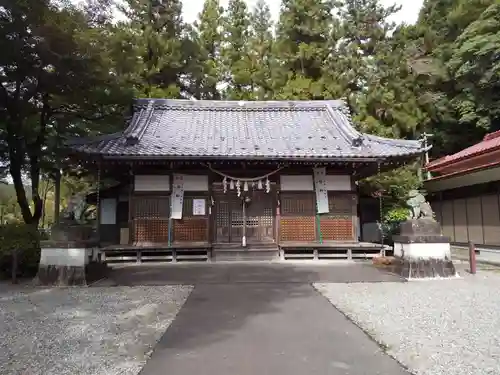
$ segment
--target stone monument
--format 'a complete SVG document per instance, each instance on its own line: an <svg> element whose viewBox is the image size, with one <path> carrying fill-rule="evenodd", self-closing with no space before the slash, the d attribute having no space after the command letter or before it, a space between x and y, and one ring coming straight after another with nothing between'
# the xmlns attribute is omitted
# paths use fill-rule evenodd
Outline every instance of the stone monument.
<svg viewBox="0 0 500 375"><path fill-rule="evenodd" d="M406 202L410 210L410 214L406 221L401 223L399 235L394 236L394 254L395 258L394 267L394 271L399 274L407 280L429 278L448 278L458 276L451 259L451 254L450 239L442 234L441 225L435 220L433 211L430 205L426 200L423 194L418 191L414 190L409 193L408 199Z"/></svg>
<svg viewBox="0 0 500 375"><path fill-rule="evenodd" d="M78 285L83 286L96 279L102 278L106 270L105 265L98 262L98 242L94 235L94 231L92 225L82 222L81 218L85 205L84 197L73 196L61 215L60 223L53 226L51 230L51 238L46 241L41 241L41 255L38 273L34 281L39 285L70 286Z"/></svg>

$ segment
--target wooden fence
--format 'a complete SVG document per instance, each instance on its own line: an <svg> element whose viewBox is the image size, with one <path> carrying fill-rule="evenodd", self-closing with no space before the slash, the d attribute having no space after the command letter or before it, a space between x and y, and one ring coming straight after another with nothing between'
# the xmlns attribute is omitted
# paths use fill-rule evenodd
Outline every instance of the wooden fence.
<svg viewBox="0 0 500 375"><path fill-rule="evenodd" d="M442 199L438 199L431 202L432 207L436 214L436 219L441 223L444 235L450 237L452 242L457 243L466 243L470 241L477 244L500 246L500 193L489 193L478 196Z"/></svg>

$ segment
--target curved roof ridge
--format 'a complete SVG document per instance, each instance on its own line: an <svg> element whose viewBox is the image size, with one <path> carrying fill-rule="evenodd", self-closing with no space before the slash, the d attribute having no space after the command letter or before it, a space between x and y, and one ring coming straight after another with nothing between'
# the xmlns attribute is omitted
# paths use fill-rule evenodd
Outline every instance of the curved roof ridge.
<svg viewBox="0 0 500 375"><path fill-rule="evenodd" d="M392 145L398 147L409 147L413 148L420 149L422 148L422 144L420 140L414 140L398 139L378 136L366 133L362 134L368 139L375 142Z"/></svg>
<svg viewBox="0 0 500 375"><path fill-rule="evenodd" d="M242 100L201 100L177 99L143 98L145 99L135 99L133 106L135 111L149 108L147 107L165 109L175 107L183 107L192 110L200 108L201 109L211 108L211 110L218 109L240 108L245 109L282 108L288 110L296 108L299 109L317 109L327 107L336 108L345 107L345 103L341 100L282 100L264 101Z"/></svg>
<svg viewBox="0 0 500 375"><path fill-rule="evenodd" d="M393 157L402 158L423 153L423 149L418 141L401 141L368 135L358 131L354 125L349 108L344 100L291 101L201 101L169 99L136 99L133 106L134 113L127 129L121 134L108 141L104 141L97 145L74 146L84 152L101 154L110 157L141 157L176 158L180 157L257 158L269 159L276 158L302 158L312 160L358 158L369 158L373 160Z"/></svg>

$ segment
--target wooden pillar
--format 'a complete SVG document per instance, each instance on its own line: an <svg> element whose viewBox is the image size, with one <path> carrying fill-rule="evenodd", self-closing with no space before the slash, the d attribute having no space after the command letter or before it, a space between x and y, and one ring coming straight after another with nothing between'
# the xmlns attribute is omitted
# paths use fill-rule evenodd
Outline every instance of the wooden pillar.
<svg viewBox="0 0 500 375"><path fill-rule="evenodd" d="M132 214L134 207L133 197L134 187L134 176L133 169L132 165L130 165L129 176L129 184L128 201L129 199L128 206L128 226L129 230L128 237L128 244L132 244L134 232L135 228L134 229L133 218Z"/></svg>
<svg viewBox="0 0 500 375"><path fill-rule="evenodd" d="M279 246L280 242L280 223L281 217L280 208L280 204L279 195L277 191L276 196L277 200L276 202L276 206L275 225L275 240L277 245Z"/></svg>
<svg viewBox="0 0 500 375"><path fill-rule="evenodd" d="M246 203L243 198L242 203L242 247L246 247L247 243L246 242Z"/></svg>

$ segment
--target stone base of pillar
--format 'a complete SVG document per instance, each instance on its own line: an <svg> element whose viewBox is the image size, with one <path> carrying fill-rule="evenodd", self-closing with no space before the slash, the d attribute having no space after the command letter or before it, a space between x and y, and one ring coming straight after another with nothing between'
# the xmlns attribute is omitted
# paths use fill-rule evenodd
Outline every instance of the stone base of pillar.
<svg viewBox="0 0 500 375"><path fill-rule="evenodd" d="M431 219L417 219L415 220L409 220L401 224L401 234L393 237L394 241L394 254L395 258L392 264L392 271L407 280L424 279L453 278L457 277L458 275L451 259L451 250L449 238L442 235L440 224Z"/></svg>
<svg viewBox="0 0 500 375"><path fill-rule="evenodd" d="M106 264L93 261L94 258L93 253L98 250L83 248L42 248L40 263L38 273L34 280L35 285L46 286L85 286L106 276L108 268Z"/></svg>
<svg viewBox="0 0 500 375"><path fill-rule="evenodd" d="M450 259L435 259L431 258L425 259L408 259L396 257L391 265L392 268L392 272L408 280L425 279L455 278L458 277L454 264Z"/></svg>

